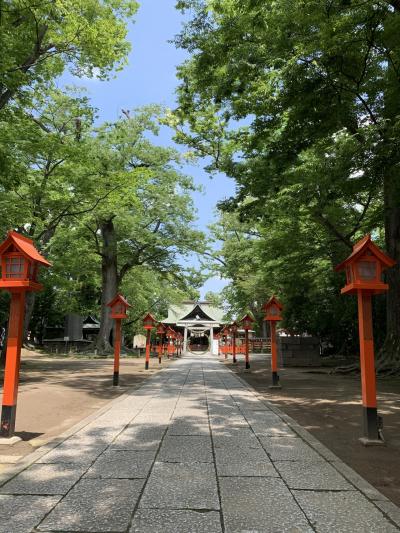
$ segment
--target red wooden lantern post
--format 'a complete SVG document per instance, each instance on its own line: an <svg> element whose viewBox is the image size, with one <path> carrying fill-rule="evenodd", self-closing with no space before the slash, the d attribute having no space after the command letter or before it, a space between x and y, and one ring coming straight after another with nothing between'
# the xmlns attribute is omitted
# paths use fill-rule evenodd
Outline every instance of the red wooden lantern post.
<svg viewBox="0 0 400 533"><path fill-rule="evenodd" d="M165 333L165 328L162 323L159 323L156 330L156 333L159 338L158 353L159 364L161 364L162 360L163 342L163 337Z"/></svg>
<svg viewBox="0 0 400 533"><path fill-rule="evenodd" d="M388 291L388 285L382 281L382 272L386 269L393 266L396 262L385 254L382 250L373 243L369 234L353 246L353 252L348 258L336 267L336 271L346 270L346 285L341 290L341 294L357 294L358 302L359 335L360 345L360 360L362 391L363 417L363 427L364 437L359 440L366 445L383 443L379 430L379 418L377 412L376 387L372 314L372 295Z"/></svg>
<svg viewBox="0 0 400 533"><path fill-rule="evenodd" d="M225 359L229 358L228 357L229 347L228 341L228 337L230 333L229 327L227 326L226 325L222 331L223 336L224 334L225 340L225 351L224 349Z"/></svg>
<svg viewBox="0 0 400 533"><path fill-rule="evenodd" d="M27 291L40 291L43 287L37 280L38 269L40 265L47 267L52 266L35 248L32 240L25 237L14 231L10 231L5 240L0 246L1 272L0 289L6 290L11 293L10 313L9 320L3 394L0 431L1 436L7 438L13 437L15 426L20 364L20 359L25 311L25 297Z"/></svg>
<svg viewBox="0 0 400 533"><path fill-rule="evenodd" d="M148 370L149 369L150 353L150 344L151 330L155 327L156 321L153 316L149 313L144 317L143 322L143 326L147 333L146 338L146 348L145 365L145 369Z"/></svg>
<svg viewBox="0 0 400 533"><path fill-rule="evenodd" d="M235 320L232 324L230 329L232 333L232 347L233 363L237 363L236 352L236 337L238 329L238 325Z"/></svg>
<svg viewBox="0 0 400 533"><path fill-rule="evenodd" d="M169 326L168 326L166 331L167 343L167 356L169 359L171 355L171 351L173 355L173 347L171 347L171 344L173 340L175 333L173 329Z"/></svg>
<svg viewBox="0 0 400 533"><path fill-rule="evenodd" d="M249 353L249 330L251 329L252 325L255 321L254 319L250 314L246 314L241 320L240 323L245 331L245 368L248 369L250 368Z"/></svg>
<svg viewBox="0 0 400 533"><path fill-rule="evenodd" d="M272 384L269 388L282 388L279 382L278 365L277 349L276 334L276 323L282 319L281 312L282 314L283 307L280 301L273 295L265 305L264 303L263 309L267 315L263 319L269 322L271 335L271 364L272 380Z"/></svg>
<svg viewBox="0 0 400 533"><path fill-rule="evenodd" d="M116 386L119 384L119 370L120 362L121 340L121 320L127 318L127 311L131 306L127 301L121 294L118 294L106 305L111 308L111 318L114 318L115 322L114 335L114 362L113 385Z"/></svg>
<svg viewBox="0 0 400 533"><path fill-rule="evenodd" d="M177 345L178 350L177 350L179 358L182 354L182 347L183 337L181 333L179 331L177 335L178 343L178 347Z"/></svg>

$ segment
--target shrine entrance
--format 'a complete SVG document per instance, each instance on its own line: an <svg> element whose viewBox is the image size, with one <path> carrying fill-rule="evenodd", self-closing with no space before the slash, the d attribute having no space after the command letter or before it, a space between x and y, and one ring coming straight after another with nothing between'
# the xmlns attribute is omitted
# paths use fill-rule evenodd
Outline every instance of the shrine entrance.
<svg viewBox="0 0 400 533"><path fill-rule="evenodd" d="M187 343L187 348L190 352L198 354L204 354L210 351L210 340L209 336L204 332L197 331L195 332L191 331Z"/></svg>
<svg viewBox="0 0 400 533"><path fill-rule="evenodd" d="M186 301L179 305L171 306L168 311L168 317L162 323L182 333L184 338L183 351L188 351L199 354L210 352L214 355L218 355L218 342L214 337L215 333L219 332L222 326L223 310L215 307L210 302L204 301Z"/></svg>

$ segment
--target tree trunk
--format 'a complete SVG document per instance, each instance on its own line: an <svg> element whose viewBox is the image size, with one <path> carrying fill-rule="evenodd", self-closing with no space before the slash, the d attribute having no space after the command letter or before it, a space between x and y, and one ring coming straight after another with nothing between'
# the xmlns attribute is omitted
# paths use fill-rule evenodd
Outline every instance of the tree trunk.
<svg viewBox="0 0 400 533"><path fill-rule="evenodd" d="M102 242L102 284L100 329L94 347L100 353L108 353L112 351L110 340L110 336L113 326L113 320L110 316L110 308L106 306L116 295L118 288L117 251L117 241L112 217L102 223L100 227Z"/></svg>
<svg viewBox="0 0 400 533"><path fill-rule="evenodd" d="M400 182L394 168L385 176L384 187L385 231L386 250L389 256L397 261L396 265L386 271L386 280L389 285L389 289L387 293L387 319L386 338L378 359L377 364L378 371L384 371L395 372L400 369Z"/></svg>
<svg viewBox="0 0 400 533"><path fill-rule="evenodd" d="M28 292L26 295L25 312L23 332L23 344L27 344L28 338L29 327L33 312L35 303L36 295L34 292Z"/></svg>

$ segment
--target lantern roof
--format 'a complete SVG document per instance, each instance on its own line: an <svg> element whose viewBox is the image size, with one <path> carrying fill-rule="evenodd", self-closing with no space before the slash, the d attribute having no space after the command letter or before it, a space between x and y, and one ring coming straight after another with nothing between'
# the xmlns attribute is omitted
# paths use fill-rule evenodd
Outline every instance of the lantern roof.
<svg viewBox="0 0 400 533"><path fill-rule="evenodd" d="M50 267L51 263L46 260L38 251L35 247L33 242L34 241L20 234L15 231L9 231L7 236L4 242L0 246L0 256L4 254L10 246L14 245L13 246L30 260L37 262L46 267Z"/></svg>
<svg viewBox="0 0 400 533"><path fill-rule="evenodd" d="M132 307L128 302L121 294L117 293L117 294L107 305L108 307L112 307L118 303L120 303L124 305L125 307L130 308Z"/></svg>
<svg viewBox="0 0 400 533"><path fill-rule="evenodd" d="M149 320L154 321L152 322L156 323L156 321L152 314L151 313L147 313L143 319L143 322Z"/></svg>
<svg viewBox="0 0 400 533"><path fill-rule="evenodd" d="M252 314L250 313L246 313L240 321L241 323L245 321L255 322L255 320Z"/></svg>
<svg viewBox="0 0 400 533"><path fill-rule="evenodd" d="M272 305L276 305L279 309L281 311L283 310L283 306L281 302L273 295L262 307L263 311L267 311Z"/></svg>
<svg viewBox="0 0 400 533"><path fill-rule="evenodd" d="M351 254L341 263L335 267L335 271L339 271L344 270L348 263L353 263L356 259L362 255L368 250L381 262L383 268L388 268L394 266L397 262L391 258L387 255L376 245L372 242L371 235L368 234L356 243L353 246L353 250Z"/></svg>

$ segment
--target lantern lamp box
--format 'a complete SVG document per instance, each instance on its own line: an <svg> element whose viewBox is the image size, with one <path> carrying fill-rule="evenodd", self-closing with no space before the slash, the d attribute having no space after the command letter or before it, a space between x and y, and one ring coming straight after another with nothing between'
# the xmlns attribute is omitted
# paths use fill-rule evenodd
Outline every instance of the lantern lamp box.
<svg viewBox="0 0 400 533"><path fill-rule="evenodd" d="M369 290L373 295L387 291L388 285L382 281L382 274L385 269L393 266L396 262L385 254L381 249L372 242L370 234L365 236L353 246L353 251L347 259L335 267L336 271L346 270L346 285L341 289L341 293L355 293L359 290Z"/></svg>
<svg viewBox="0 0 400 533"><path fill-rule="evenodd" d="M245 330L250 330L252 326L252 325L255 321L255 320L248 312L241 320L240 322L242 326Z"/></svg>
<svg viewBox="0 0 400 533"><path fill-rule="evenodd" d="M149 313L144 317L143 321L143 325L144 329L149 330L151 330L154 326L155 328L156 321L154 317Z"/></svg>
<svg viewBox="0 0 400 533"><path fill-rule="evenodd" d="M51 265L37 250L34 245L32 240L14 231L10 231L5 240L0 246L1 271L0 288L15 292L20 291L38 291L44 287L37 281L37 277L39 266L51 267Z"/></svg>
<svg viewBox="0 0 400 533"><path fill-rule="evenodd" d="M231 325L230 329L232 333L236 334L239 328L239 327L236 321L234 321Z"/></svg>
<svg viewBox="0 0 400 533"><path fill-rule="evenodd" d="M106 305L111 308L111 318L118 319L123 319L127 318L127 312L128 308L132 307L127 301L121 294L118 294Z"/></svg>
<svg viewBox="0 0 400 533"><path fill-rule="evenodd" d="M264 304L263 309L267 315L264 318L264 320L269 321L281 321L282 319L281 313L282 315L283 306L279 300L274 296L273 296Z"/></svg>
<svg viewBox="0 0 400 533"><path fill-rule="evenodd" d="M168 338L171 339L175 338L175 331L169 326L168 325L166 332Z"/></svg>
<svg viewBox="0 0 400 533"><path fill-rule="evenodd" d="M162 336L160 335L164 335L165 331L165 328L163 324L161 323L160 322L157 326L157 330L156 331L157 335Z"/></svg>

